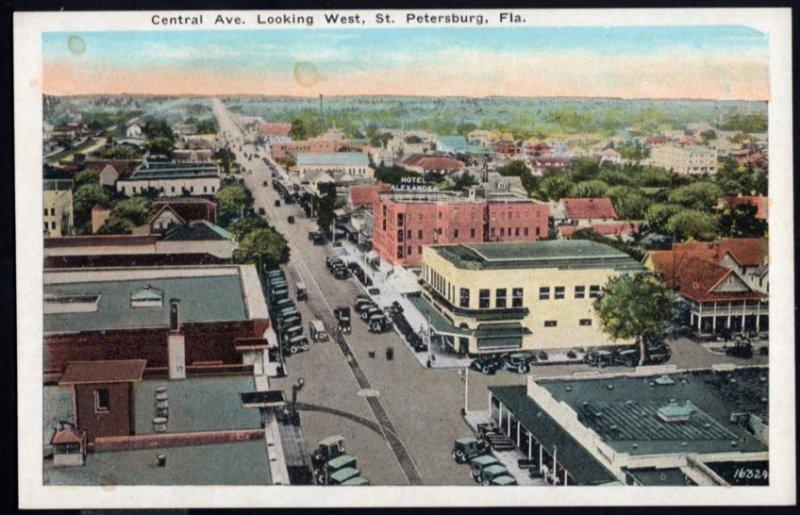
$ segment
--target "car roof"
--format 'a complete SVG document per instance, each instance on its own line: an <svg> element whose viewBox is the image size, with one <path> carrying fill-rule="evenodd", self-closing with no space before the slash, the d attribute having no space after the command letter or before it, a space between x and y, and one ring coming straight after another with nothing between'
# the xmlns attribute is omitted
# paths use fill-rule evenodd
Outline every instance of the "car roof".
<svg viewBox="0 0 800 515"><path fill-rule="evenodd" d="M498 474L502 472L508 472L507 468L504 466L500 464L495 464L497 465L492 465L484 469L484 473L493 474Z"/></svg>
<svg viewBox="0 0 800 515"><path fill-rule="evenodd" d="M463 437L456 440L456 442L460 444L466 444L470 443L477 442L477 439L473 437Z"/></svg>
<svg viewBox="0 0 800 515"><path fill-rule="evenodd" d="M342 485L363 485L370 484L368 480L360 476L356 476L343 482Z"/></svg>
<svg viewBox="0 0 800 515"><path fill-rule="evenodd" d="M320 441L318 445L321 446L328 446L336 444L343 443L344 441L344 436L336 434L338 435L333 435L326 438Z"/></svg>
<svg viewBox="0 0 800 515"><path fill-rule="evenodd" d="M360 472L357 468L351 467L347 467L337 471L330 475L330 479L338 481L344 481L360 474Z"/></svg>
<svg viewBox="0 0 800 515"><path fill-rule="evenodd" d="M487 454L474 458L471 463L476 463L480 465L487 465L497 463L499 463L499 461L495 456L490 454Z"/></svg>
<svg viewBox="0 0 800 515"><path fill-rule="evenodd" d="M507 475L503 475L493 478L492 482L497 484L504 485L516 484L517 483L516 479L511 476Z"/></svg>
<svg viewBox="0 0 800 515"><path fill-rule="evenodd" d="M339 456L328 461L327 465L336 468L340 468L349 463L356 461L356 458L347 454L342 454L344 455Z"/></svg>

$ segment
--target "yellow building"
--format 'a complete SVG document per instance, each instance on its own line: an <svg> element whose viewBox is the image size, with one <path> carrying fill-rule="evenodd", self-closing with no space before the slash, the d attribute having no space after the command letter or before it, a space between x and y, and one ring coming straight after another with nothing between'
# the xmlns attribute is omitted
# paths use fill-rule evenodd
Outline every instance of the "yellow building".
<svg viewBox="0 0 800 515"><path fill-rule="evenodd" d="M58 237L71 234L73 227L73 200L70 180L45 180L43 187L43 233L45 237Z"/></svg>
<svg viewBox="0 0 800 515"><path fill-rule="evenodd" d="M413 302L431 317L432 330L443 336L456 352L474 354L517 350L534 351L545 349L563 349L634 343L627 340L613 341L602 331L592 305L610 278L621 274L642 272L641 265L625 254L606 245L583 240L469 244L423 247L422 298Z"/></svg>

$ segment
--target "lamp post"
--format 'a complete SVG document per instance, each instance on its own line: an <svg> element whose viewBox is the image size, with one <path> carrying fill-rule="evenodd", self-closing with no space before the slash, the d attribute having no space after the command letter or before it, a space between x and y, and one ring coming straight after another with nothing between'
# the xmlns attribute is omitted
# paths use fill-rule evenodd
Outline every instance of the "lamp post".
<svg viewBox="0 0 800 515"><path fill-rule="evenodd" d="M429 314L427 317L427 330L425 334L426 338L426 342L428 350L428 359L429 367L432 366L433 360L434 360L432 352L431 324L431 318Z"/></svg>
<svg viewBox="0 0 800 515"><path fill-rule="evenodd" d="M468 411L468 393L469 383L468 379L469 375L469 366L466 366L463 375L460 374L465 384L464 395L464 406L462 410L462 415L466 415Z"/></svg>
<svg viewBox="0 0 800 515"><path fill-rule="evenodd" d="M299 425L299 417L296 406L297 402L297 395L299 391L303 388L305 383L303 378L298 378L297 383L292 386L292 393L291 416L291 423L294 425Z"/></svg>

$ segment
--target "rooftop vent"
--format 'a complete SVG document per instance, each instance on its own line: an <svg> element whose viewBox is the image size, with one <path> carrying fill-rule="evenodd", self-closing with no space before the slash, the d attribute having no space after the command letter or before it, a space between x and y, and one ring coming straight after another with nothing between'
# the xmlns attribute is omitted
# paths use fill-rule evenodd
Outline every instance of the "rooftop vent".
<svg viewBox="0 0 800 515"><path fill-rule="evenodd" d="M669 404L658 409L657 413L659 418L663 421L669 423L675 423L686 422L690 419L691 415L697 409L688 401L681 405L672 400Z"/></svg>
<svg viewBox="0 0 800 515"><path fill-rule="evenodd" d="M668 385L672 385L676 384L674 380L668 375L661 375L661 376L655 379L654 382L658 385L664 386Z"/></svg>
<svg viewBox="0 0 800 515"><path fill-rule="evenodd" d="M100 295L92 294L46 294L44 297L44 314L72 313L97 312Z"/></svg>
<svg viewBox="0 0 800 515"><path fill-rule="evenodd" d="M131 294L130 301L131 308L138 308L161 307L163 306L163 291L152 287L149 284L135 291Z"/></svg>

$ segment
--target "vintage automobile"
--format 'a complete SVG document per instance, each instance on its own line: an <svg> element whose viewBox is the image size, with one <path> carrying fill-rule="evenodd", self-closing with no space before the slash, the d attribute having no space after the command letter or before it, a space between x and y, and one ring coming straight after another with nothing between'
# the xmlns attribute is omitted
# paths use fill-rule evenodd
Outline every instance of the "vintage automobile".
<svg viewBox="0 0 800 515"><path fill-rule="evenodd" d="M489 485L490 486L513 486L518 484L516 480L509 475L502 475L493 478Z"/></svg>
<svg viewBox="0 0 800 515"><path fill-rule="evenodd" d="M489 375L493 374L502 367L502 363L500 359L493 355L484 355L476 358L470 364L470 368L478 371L484 374Z"/></svg>
<svg viewBox="0 0 800 515"><path fill-rule="evenodd" d="M493 480L501 476L510 476L508 469L504 466L499 464L495 464L484 468L480 475L480 483L485 486L491 485Z"/></svg>
<svg viewBox="0 0 800 515"><path fill-rule="evenodd" d="M391 323L384 313L380 313L370 316L367 322L368 324L368 331L375 333L382 333L387 331L391 329Z"/></svg>
<svg viewBox="0 0 800 515"><path fill-rule="evenodd" d="M311 455L312 465L319 467L331 460L346 453L345 452L345 448L344 437L340 435L332 435L320 441Z"/></svg>
<svg viewBox="0 0 800 515"><path fill-rule="evenodd" d="M305 285L303 281L298 281L296 284L296 297L298 301L303 301L307 299L307 290Z"/></svg>
<svg viewBox="0 0 800 515"><path fill-rule="evenodd" d="M502 365L505 370L521 374L529 372L530 368L530 362L533 357L531 354L520 352L508 353L502 357Z"/></svg>
<svg viewBox="0 0 800 515"><path fill-rule="evenodd" d="M471 437L464 437L456 440L453 447L452 454L453 459L458 463L463 464L477 457L489 453L489 447L484 441Z"/></svg>
<svg viewBox="0 0 800 515"><path fill-rule="evenodd" d="M347 481L352 479L360 475L360 471L356 468L348 467L339 470L328 477L327 485L340 485Z"/></svg>
<svg viewBox="0 0 800 515"><path fill-rule="evenodd" d="M287 221L289 224L293 224L295 223L295 219L294 216L291 215L287 217Z"/></svg>
<svg viewBox="0 0 800 515"><path fill-rule="evenodd" d="M365 486L370 484L367 479L360 476L356 476L341 483L342 486Z"/></svg>
<svg viewBox="0 0 800 515"><path fill-rule="evenodd" d="M308 339L304 336L300 335L292 338L288 340L284 346L284 350L288 350L290 354L295 354L302 351L307 351L309 348L309 344Z"/></svg>
<svg viewBox="0 0 800 515"><path fill-rule="evenodd" d="M314 319L309 322L309 334L312 341L317 342L327 341L329 337L322 321L318 319Z"/></svg>
<svg viewBox="0 0 800 515"><path fill-rule="evenodd" d="M349 468L357 469L357 461L355 457L346 454L342 454L326 462L315 470L315 479L318 484L328 484L330 477L334 475L338 471Z"/></svg>
<svg viewBox="0 0 800 515"><path fill-rule="evenodd" d="M480 482L481 473L484 468L501 463L496 457L490 454L484 454L474 458L470 461L471 475L476 482Z"/></svg>
<svg viewBox="0 0 800 515"><path fill-rule="evenodd" d="M346 307L338 307L334 309L334 316L336 317L338 324L338 329L344 334L351 334L351 317L350 308L345 306Z"/></svg>

